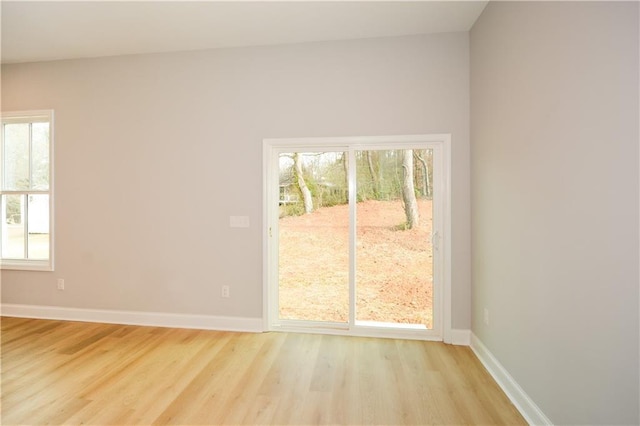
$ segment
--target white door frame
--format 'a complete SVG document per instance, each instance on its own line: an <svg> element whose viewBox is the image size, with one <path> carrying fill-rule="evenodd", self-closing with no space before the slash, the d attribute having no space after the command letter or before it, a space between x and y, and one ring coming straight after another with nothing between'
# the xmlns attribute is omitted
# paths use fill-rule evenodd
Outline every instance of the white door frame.
<svg viewBox="0 0 640 426"><path fill-rule="evenodd" d="M299 331L315 333L403 338L451 342L451 159L450 134L431 134L426 135L377 136L369 137L298 138L276 139L264 139L263 144L263 327L265 331ZM350 317L348 327L335 327L322 323L312 323L308 321L298 327L289 322L285 327L278 323L277 301L278 263L277 253L278 241L278 220L279 216L277 203L270 201L279 195L277 189L269 187L269 183L278 182L278 168L274 167L274 155L281 152L289 152L294 148L299 151L332 151L349 152L350 161L358 150L387 149L415 149L417 144L421 148L434 148L434 160L441 170L440 187L433 190L442 193L442 201L439 212L434 211L434 229L436 219L441 221L438 227L442 233L438 239L440 255L439 265L434 264L434 327L430 330L393 329L355 326L355 308L354 285L350 283ZM348 175L350 204L350 230L355 226L355 198L355 168L350 166ZM355 238L350 238L350 256L354 255ZM350 268L354 268L354 263L350 260ZM435 288L438 280L440 288ZM354 276L352 269L349 276Z"/></svg>

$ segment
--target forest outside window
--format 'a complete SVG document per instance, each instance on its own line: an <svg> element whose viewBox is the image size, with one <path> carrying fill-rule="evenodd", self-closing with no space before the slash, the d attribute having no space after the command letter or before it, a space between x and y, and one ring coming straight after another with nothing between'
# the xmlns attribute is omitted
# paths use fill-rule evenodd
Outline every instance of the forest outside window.
<svg viewBox="0 0 640 426"><path fill-rule="evenodd" d="M53 110L3 113L0 146L0 196L1 200L0 259L2 269L40 270L53 271L53 184L52 180L53 138Z"/></svg>

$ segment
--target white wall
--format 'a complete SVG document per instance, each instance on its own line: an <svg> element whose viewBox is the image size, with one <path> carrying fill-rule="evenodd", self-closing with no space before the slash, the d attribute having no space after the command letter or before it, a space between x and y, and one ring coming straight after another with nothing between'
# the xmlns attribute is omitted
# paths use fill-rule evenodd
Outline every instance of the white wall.
<svg viewBox="0 0 640 426"><path fill-rule="evenodd" d="M452 133L453 152L453 328L470 328L469 179L469 61L467 32L427 36L121 57L2 66L2 107L4 111L53 108L55 112L56 269L55 273L2 271L2 302L70 307L253 317L262 316L262 158L262 138L438 133ZM229 215L250 215L251 229L229 229ZM231 285L232 299L220 299L220 285ZM56 291L55 279L66 278L66 291Z"/></svg>
<svg viewBox="0 0 640 426"><path fill-rule="evenodd" d="M541 409L555 424L639 424L638 351L639 210L638 3L546 2L491 2L471 30L472 256L472 330ZM483 308L489 308L489 326L483 324Z"/></svg>

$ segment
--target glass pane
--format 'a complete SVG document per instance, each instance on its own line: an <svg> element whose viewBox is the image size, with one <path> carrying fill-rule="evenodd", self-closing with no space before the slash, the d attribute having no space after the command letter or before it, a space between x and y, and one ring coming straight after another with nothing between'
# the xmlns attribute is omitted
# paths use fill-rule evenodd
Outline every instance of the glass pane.
<svg viewBox="0 0 640 426"><path fill-rule="evenodd" d="M41 190L49 190L49 123L33 123L32 128L32 189Z"/></svg>
<svg viewBox="0 0 640 426"><path fill-rule="evenodd" d="M49 259L49 195L29 195L28 214L28 259Z"/></svg>
<svg viewBox="0 0 640 426"><path fill-rule="evenodd" d="M5 176L4 185L4 190L29 190L29 123L19 123L17 124L8 124L4 125L4 142L3 163Z"/></svg>
<svg viewBox="0 0 640 426"><path fill-rule="evenodd" d="M348 322L349 303L349 216L345 152L306 153L282 153L279 160L279 192L279 318L284 319L339 322Z"/></svg>
<svg viewBox="0 0 640 426"><path fill-rule="evenodd" d="M24 226L24 215L25 207L24 202L25 196L21 195L2 195L2 258L24 259L24 246L25 242L24 235L25 231Z"/></svg>
<svg viewBox="0 0 640 426"><path fill-rule="evenodd" d="M432 222L432 150L416 150L356 151L357 191L356 220L356 320L359 325L403 325L414 328L433 328L433 269L431 240Z"/></svg>

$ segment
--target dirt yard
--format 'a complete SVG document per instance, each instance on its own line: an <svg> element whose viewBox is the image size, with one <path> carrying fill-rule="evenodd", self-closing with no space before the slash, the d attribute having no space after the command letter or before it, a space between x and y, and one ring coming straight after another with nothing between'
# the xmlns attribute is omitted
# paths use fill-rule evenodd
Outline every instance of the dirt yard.
<svg viewBox="0 0 640 426"><path fill-rule="evenodd" d="M416 229L403 230L401 226L405 219L401 201L369 201L357 203L356 306L356 319L360 321L373 321L406 324L422 324L432 328L432 253L430 241L432 209L430 200L419 200L420 224ZM348 318L348 205L321 208L308 215L280 218L280 318L345 322Z"/></svg>

